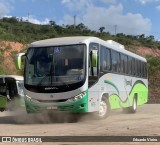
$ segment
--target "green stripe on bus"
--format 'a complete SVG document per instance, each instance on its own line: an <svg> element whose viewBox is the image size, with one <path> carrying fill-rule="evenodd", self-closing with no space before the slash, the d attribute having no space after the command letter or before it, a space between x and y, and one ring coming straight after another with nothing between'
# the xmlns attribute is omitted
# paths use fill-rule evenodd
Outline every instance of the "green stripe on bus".
<svg viewBox="0 0 160 145"><path fill-rule="evenodd" d="M130 98L125 100L127 101L123 102L122 102L119 96L120 95L114 94L113 94L109 96L109 100L111 108L111 109L115 109L128 107L132 105L133 99L135 94L137 94L138 98L137 96L137 105L141 105L146 103L148 100L148 90L146 86L142 83L136 83L131 90L129 97Z"/></svg>
<svg viewBox="0 0 160 145"><path fill-rule="evenodd" d="M104 80L104 84L105 83L112 85L116 90L119 96L119 91L116 85L110 81L106 80Z"/></svg>

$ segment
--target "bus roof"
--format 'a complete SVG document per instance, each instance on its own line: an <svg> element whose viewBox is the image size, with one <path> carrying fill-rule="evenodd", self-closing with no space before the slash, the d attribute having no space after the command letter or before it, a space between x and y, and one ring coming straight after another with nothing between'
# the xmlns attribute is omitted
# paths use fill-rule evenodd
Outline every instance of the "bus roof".
<svg viewBox="0 0 160 145"><path fill-rule="evenodd" d="M48 46L53 46L64 45L79 44L88 39L92 37L90 36L74 36L70 37L66 37L54 38L42 40L31 43L31 45L29 46L33 47L37 47L42 46L40 47L45 46L43 47Z"/></svg>
<svg viewBox="0 0 160 145"><path fill-rule="evenodd" d="M111 44L106 41L96 37L88 36L72 36L70 37L66 37L54 38L48 39L37 41L34 42L30 44L30 47L40 47L55 46L66 45L79 44L88 43L89 45L89 42L93 42L98 43L105 46L109 48L120 52L128 55L141 60L146 62L146 59L145 58L140 56L136 54L126 50L127 49L123 49L117 46Z"/></svg>
<svg viewBox="0 0 160 145"><path fill-rule="evenodd" d="M14 78L16 80L24 80L23 77L24 76L12 75L0 75L0 78Z"/></svg>

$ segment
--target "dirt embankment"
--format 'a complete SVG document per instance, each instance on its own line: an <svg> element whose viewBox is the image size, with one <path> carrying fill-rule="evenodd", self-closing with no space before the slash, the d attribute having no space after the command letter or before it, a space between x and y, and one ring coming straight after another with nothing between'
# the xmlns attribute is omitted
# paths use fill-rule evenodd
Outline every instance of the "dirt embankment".
<svg viewBox="0 0 160 145"><path fill-rule="evenodd" d="M0 55L1 53L0 57L3 57L2 62L0 62L1 67L4 69L7 74L17 74L17 71L15 65L14 59L15 55L23 50L23 49L27 46L18 42L13 42L3 41L1 42L0 43Z"/></svg>
<svg viewBox="0 0 160 145"><path fill-rule="evenodd" d="M145 57L146 56L150 56L159 57L160 55L160 50L159 49L144 47L139 47L137 50L137 54L138 54Z"/></svg>

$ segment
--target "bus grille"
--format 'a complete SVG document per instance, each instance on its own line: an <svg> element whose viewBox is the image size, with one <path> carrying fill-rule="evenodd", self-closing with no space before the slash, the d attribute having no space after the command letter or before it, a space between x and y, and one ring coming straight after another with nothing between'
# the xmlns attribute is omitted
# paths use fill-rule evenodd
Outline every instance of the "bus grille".
<svg viewBox="0 0 160 145"><path fill-rule="evenodd" d="M58 109L60 111L69 111L73 110L74 106L72 105L68 106L59 106Z"/></svg>

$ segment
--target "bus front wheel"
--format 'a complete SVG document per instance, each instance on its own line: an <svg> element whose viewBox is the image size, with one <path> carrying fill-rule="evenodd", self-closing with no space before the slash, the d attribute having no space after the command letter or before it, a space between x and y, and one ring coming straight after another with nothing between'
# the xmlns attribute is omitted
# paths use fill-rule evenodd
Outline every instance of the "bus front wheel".
<svg viewBox="0 0 160 145"><path fill-rule="evenodd" d="M104 119L108 117L110 112L110 105L108 99L106 97L102 97L100 104L99 109L97 116L98 119Z"/></svg>

